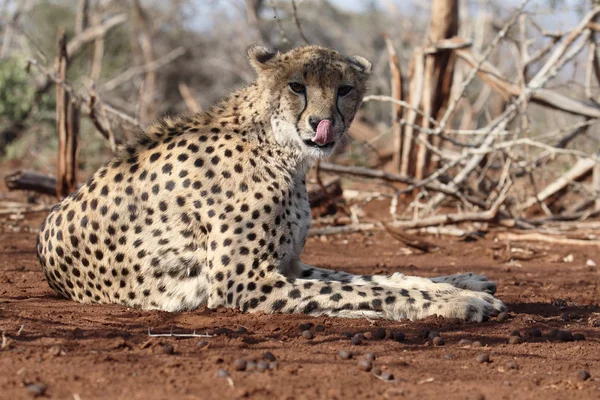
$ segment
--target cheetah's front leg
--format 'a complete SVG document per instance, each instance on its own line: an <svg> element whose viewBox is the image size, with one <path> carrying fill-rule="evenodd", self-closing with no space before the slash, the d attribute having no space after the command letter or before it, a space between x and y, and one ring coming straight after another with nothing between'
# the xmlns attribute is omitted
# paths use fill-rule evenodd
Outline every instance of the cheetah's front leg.
<svg viewBox="0 0 600 400"><path fill-rule="evenodd" d="M317 279L327 281L336 281L361 284L362 283L375 281L379 284L387 286L395 286L397 280L402 279L406 276L400 273L395 273L390 276L376 275L372 276L368 275L355 275L341 271L330 270L314 267L298 261L295 277ZM497 286L496 282L490 281L484 276L470 272L466 273L432 278L427 278L436 283L446 283L461 289L465 289L480 292L485 292L493 295L496 292Z"/></svg>

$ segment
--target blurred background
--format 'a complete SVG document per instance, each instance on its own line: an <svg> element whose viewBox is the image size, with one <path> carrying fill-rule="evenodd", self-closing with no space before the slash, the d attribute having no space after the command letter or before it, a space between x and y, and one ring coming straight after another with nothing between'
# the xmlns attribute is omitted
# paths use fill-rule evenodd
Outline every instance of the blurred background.
<svg viewBox="0 0 600 400"><path fill-rule="evenodd" d="M333 158L334 163L396 174L379 191L397 201L400 193L429 201L430 214L442 201L433 201L440 188L447 190L444 199L461 203L466 208L489 210L496 201L516 215L533 207L533 212L547 216L598 211L598 182L594 183L593 170L597 168L600 66L596 46L600 34L593 0L431 0L169 0L0 0L0 171L7 176L17 169L26 169L49 177L64 174L66 153L73 152L73 189L109 158L114 147L142 127L163 116L204 110L231 91L252 81L255 75L246 61L245 48L255 42L283 51L308 43L330 47L348 55L359 54L374 63L370 88L345 149ZM68 120L63 142L75 125L78 145L60 144L60 118ZM538 194L567 173L566 183L551 193ZM465 202L456 196L455 191L472 197ZM39 201L32 191L29 201Z"/></svg>

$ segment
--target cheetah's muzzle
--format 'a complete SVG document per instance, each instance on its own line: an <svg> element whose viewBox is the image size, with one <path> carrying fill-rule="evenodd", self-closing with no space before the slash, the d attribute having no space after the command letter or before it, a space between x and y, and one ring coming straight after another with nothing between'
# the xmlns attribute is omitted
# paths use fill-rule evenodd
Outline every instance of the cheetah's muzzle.
<svg viewBox="0 0 600 400"><path fill-rule="evenodd" d="M292 313L349 317L416 319L435 314L479 321L504 309L503 303L492 296L497 286L480 275L466 274L430 279L394 274L390 276L360 276L308 266L299 260L309 228L311 215L305 183L305 169L310 161L335 145L353 120L365 92L372 65L361 56L346 57L335 51L317 46L302 47L281 55L258 45L248 48L248 57L258 76L257 81L229 96L206 112L173 119L167 118L151 126L127 144L83 186L54 207L40 228L36 250L50 287L64 297L84 303L116 303L131 307L172 311L196 309L199 305L236 307L245 312ZM316 132L312 140L303 140L298 132ZM323 124L315 118L326 115L329 122ZM333 126L344 128L334 134Z"/></svg>

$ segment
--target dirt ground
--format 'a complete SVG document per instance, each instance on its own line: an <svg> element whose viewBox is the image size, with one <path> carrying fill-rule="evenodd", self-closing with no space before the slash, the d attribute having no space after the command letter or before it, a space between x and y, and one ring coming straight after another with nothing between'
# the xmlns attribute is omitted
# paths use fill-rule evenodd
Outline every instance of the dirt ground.
<svg viewBox="0 0 600 400"><path fill-rule="evenodd" d="M202 310L180 313L132 310L119 306L82 305L57 297L47 285L34 252L36 231L45 214L38 212L18 221L0 214L0 329L3 335L0 352L0 399L31 399L43 387L43 397L61 399L220 399L224 398L319 399L443 398L448 399L595 399L600 398L600 342L599 273L587 260L600 263L600 247L573 247L539 243L508 243L494 240L494 231L479 241L467 242L454 238L423 238L440 246L436 253L410 252L387 233L309 238L303 260L314 265L363 274L401 272L414 275L433 276L468 271L484 274L499 283L498 295L510 309L508 321L495 319L479 324L433 318L417 322L376 321L292 315L245 315L233 310ZM355 346L345 335L375 331L378 327L406 334L405 342L369 339ZM267 350L275 356L277 365L266 371L235 371L234 360L261 360ZM368 351L376 354L375 366L394 375L388 382L358 368L357 363ZM585 335L584 341L561 342L549 334L555 328ZM446 345L432 347L423 336L426 329L440 332ZM210 333L212 337L149 337L149 328L152 333ZM304 338L298 325L312 323L313 339ZM520 330L522 344L507 344L512 331ZM354 358L345 361L338 356L340 350L352 351ZM458 344L463 339L481 342L482 347ZM491 362L479 363L477 356L488 352ZM586 369L592 377L583 381L577 374ZM529 329L538 328L543 336L532 337ZM228 371L229 376L216 376L219 369Z"/></svg>

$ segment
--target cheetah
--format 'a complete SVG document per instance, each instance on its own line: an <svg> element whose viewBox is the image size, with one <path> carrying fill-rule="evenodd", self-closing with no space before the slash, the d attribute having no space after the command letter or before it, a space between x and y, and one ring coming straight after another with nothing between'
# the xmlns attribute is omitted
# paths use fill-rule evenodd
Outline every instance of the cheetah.
<svg viewBox="0 0 600 400"><path fill-rule="evenodd" d="M50 287L61 296L83 303L114 303L136 308L170 311L194 310L200 306L238 308L243 312L290 313L360 318L417 319L435 315L481 322L506 308L495 296L496 284L472 273L429 279L395 273L391 276L357 275L314 267L300 262L311 218L306 186L306 171L313 160L329 156L344 139L364 96L372 65L360 56L345 57L337 51L317 46L306 46L280 53L255 44L247 49L248 59L258 78L251 84L235 92L205 112L162 120L140 132L76 191L56 205L43 222L37 240L37 254Z"/></svg>

